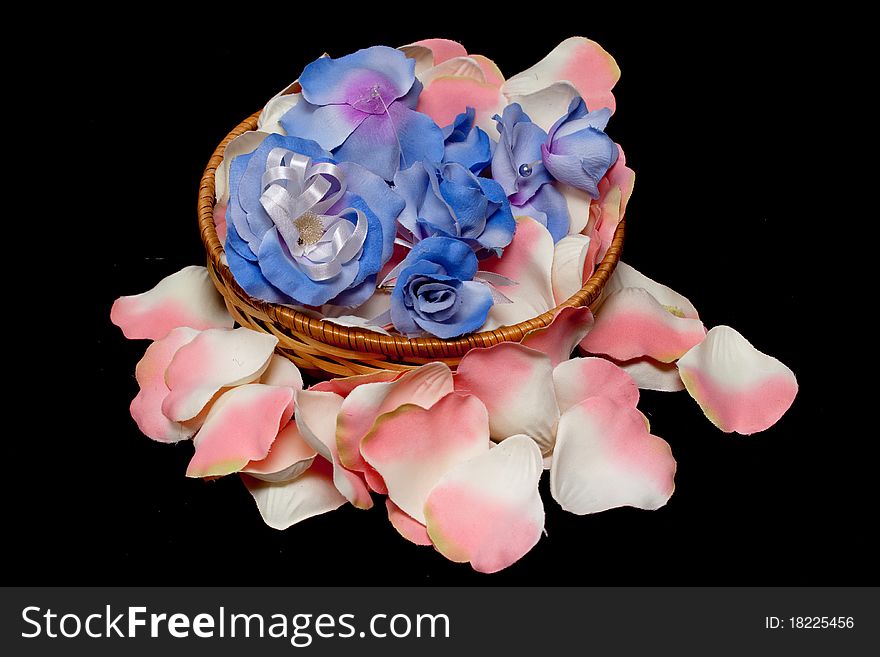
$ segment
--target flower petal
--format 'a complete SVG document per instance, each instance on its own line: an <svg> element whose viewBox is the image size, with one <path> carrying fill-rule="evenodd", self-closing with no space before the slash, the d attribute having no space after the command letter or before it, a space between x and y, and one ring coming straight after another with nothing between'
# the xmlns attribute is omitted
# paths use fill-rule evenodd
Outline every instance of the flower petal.
<svg viewBox="0 0 880 657"><path fill-rule="evenodd" d="M316 459L312 466L300 476L293 480L275 483L265 482L246 475L240 477L253 497L265 523L274 529L283 530L305 519L337 509L347 502L332 483L330 465L321 459Z"/></svg>
<svg viewBox="0 0 880 657"><path fill-rule="evenodd" d="M579 291L583 287L584 283L592 274L595 262L594 258L599 247L589 236L576 234L565 237L555 244L551 276L555 304L560 304Z"/></svg>
<svg viewBox="0 0 880 657"><path fill-rule="evenodd" d="M406 513L418 522L425 524L424 507L429 494L441 477L456 465L488 451L489 440L486 410L482 403L473 396L450 393L427 410L414 405L406 405L379 417L369 434L364 438L361 448L364 458L382 477L387 485L389 497Z"/></svg>
<svg viewBox="0 0 880 657"><path fill-rule="evenodd" d="M440 553L454 562L470 562L475 571L493 573L512 565L536 545L544 527L545 514L538 487L543 468L541 454L534 442L526 435L514 435L487 452L453 468L438 482L429 495L425 507L428 535Z"/></svg>
<svg viewBox="0 0 880 657"><path fill-rule="evenodd" d="M314 105L301 99L278 120L286 135L292 135L317 142L323 149L332 150L339 146L371 115L345 104Z"/></svg>
<svg viewBox="0 0 880 657"><path fill-rule="evenodd" d="M264 133L272 133L287 134L280 122L281 117L283 116L299 102L302 97L300 93L279 94L271 99L264 107L258 118L257 128Z"/></svg>
<svg viewBox="0 0 880 657"><path fill-rule="evenodd" d="M336 378L319 382L308 389L314 391L333 392L345 398L357 387L369 383L389 382L395 380L404 374L399 371L385 370L381 370L369 374L357 375L348 377Z"/></svg>
<svg viewBox="0 0 880 657"><path fill-rule="evenodd" d="M432 362L405 373L394 381L375 383L366 383L352 390L343 403L336 428L336 439L342 464L352 470L363 471L368 464L361 454L361 442L379 416L407 404L428 408L453 391L453 377L449 367L441 362Z"/></svg>
<svg viewBox="0 0 880 657"><path fill-rule="evenodd" d="M507 89L513 78L504 85L503 90L509 103L519 103L535 124L545 131L549 130L557 120L565 114L572 100L579 96L578 90L570 83L566 81L558 81L544 87L528 93L510 93Z"/></svg>
<svg viewBox="0 0 880 657"><path fill-rule="evenodd" d="M168 419L161 411L162 403L169 391L165 383L165 372L173 357L180 347L190 342L198 335L199 331L186 327L174 328L166 337L151 343L134 370L140 389L130 406L130 412L142 433L156 441L172 443L189 438L193 435L195 428Z"/></svg>
<svg viewBox="0 0 880 657"><path fill-rule="evenodd" d="M501 326L512 325L532 318L555 307L551 279L551 272L554 252L553 239L545 227L530 217L517 217L517 225L513 240L505 249L502 258L490 257L480 263L480 270L493 272L515 281L517 285L497 285L499 291L513 303L493 304L482 330L492 330Z"/></svg>
<svg viewBox="0 0 880 657"><path fill-rule="evenodd" d="M641 288L648 291L652 296L672 314L683 318L699 319L698 311L687 298L668 287L649 278L624 262L620 261L611 277L608 281L603 291L606 297L623 288Z"/></svg>
<svg viewBox="0 0 880 657"><path fill-rule="evenodd" d="M452 58L466 56L467 52L463 45L452 40L440 38L432 38L418 41L399 48L407 57L415 59L416 63L415 71L417 76L426 70Z"/></svg>
<svg viewBox="0 0 880 657"><path fill-rule="evenodd" d="M679 359L678 368L684 385L713 424L726 433L735 432L746 435L765 430L777 422L792 404L798 390L797 380L792 370L775 358L759 351L738 332L727 326L718 326L711 329L704 340Z"/></svg>
<svg viewBox="0 0 880 657"><path fill-rule="evenodd" d="M664 440L649 433L642 415L634 408L621 405L606 397L592 397L566 410L561 417L551 467L550 482L551 494L564 510L580 515L599 512L621 506L631 506L644 509L657 509L665 504L673 493L676 465L669 446Z"/></svg>
<svg viewBox="0 0 880 657"><path fill-rule="evenodd" d="M257 131L248 131L231 140L225 149L223 159L215 171L214 177L215 183L215 196L217 200L217 205L226 205L229 201L229 190L228 185L230 164L235 157L242 154L253 152L262 142L271 130L259 130Z"/></svg>
<svg viewBox="0 0 880 657"><path fill-rule="evenodd" d="M166 371L165 378L169 391L162 405L162 411L170 420L183 421L195 417L221 388L230 387L258 380L266 369L278 341L276 337L245 328L233 329L212 329L201 332L196 338L178 350Z"/></svg>
<svg viewBox="0 0 880 657"><path fill-rule="evenodd" d="M639 400L639 390L632 378L614 363L602 358L588 357L590 358L575 358L558 364L553 371L553 381L560 413L564 413L570 408L591 397L600 396L608 398L622 406L635 408Z"/></svg>
<svg viewBox="0 0 880 657"><path fill-rule="evenodd" d="M648 357L644 357L625 361L617 361L616 364L634 380L638 388L666 392L677 392L685 389L684 385L680 378L678 369L675 363L664 363Z"/></svg>
<svg viewBox="0 0 880 657"><path fill-rule="evenodd" d="M484 403L488 412L490 435L493 440L498 441L515 434L526 434L536 442L545 454L552 449L559 413L553 389L551 360L547 355L516 343L505 342L489 348L480 348L469 350L461 360L454 378L456 392L468 393L476 396Z"/></svg>
<svg viewBox="0 0 880 657"><path fill-rule="evenodd" d="M158 340L166 336L172 329L183 326L199 330L214 328L231 328L234 322L226 309L223 299L212 283L205 267L189 266L165 278L149 291L138 295L120 297L113 304L110 315L111 322L121 328L126 338Z"/></svg>
<svg viewBox="0 0 880 657"><path fill-rule="evenodd" d="M268 366L260 379L261 383L269 385L282 386L286 386L298 391L303 389L303 381L302 376L298 368L288 359L278 354L273 354L270 359Z"/></svg>
<svg viewBox="0 0 880 657"><path fill-rule="evenodd" d="M590 215L590 209L592 200L586 191L557 181L554 185L561 192L565 199L568 207L570 224L568 234L577 234L582 232L586 228Z"/></svg>
<svg viewBox="0 0 880 657"><path fill-rule="evenodd" d="M424 72L419 78L423 85L427 86L436 79L444 77L451 77L475 80L480 83L485 84L487 81L482 67L479 62L468 56L459 56L449 59L439 64Z"/></svg>
<svg viewBox="0 0 880 657"><path fill-rule="evenodd" d="M288 423L294 412L293 390L285 387L268 386L263 384L246 384L234 388L221 395L212 406L202 427L194 439L195 452L186 471L187 477L200 477L221 476L239 471L251 461L259 461L266 457L281 428Z"/></svg>
<svg viewBox="0 0 880 657"><path fill-rule="evenodd" d="M398 533L407 540L417 545L424 546L431 546L432 543L425 526L417 521L400 509L390 498L386 498L386 507L389 520Z"/></svg>
<svg viewBox="0 0 880 657"><path fill-rule="evenodd" d="M563 307L554 317L550 325L544 328L534 330L528 333L520 343L525 346L548 355L553 367L571 358L572 353L577 346L593 326L594 321L591 310L586 307Z"/></svg>
<svg viewBox="0 0 880 657"><path fill-rule="evenodd" d="M496 140L498 136L497 128L492 118L495 114L500 114L507 103L501 95L498 85L469 78L449 77L441 77L435 79L422 90L416 110L428 115L437 125L444 126L451 124L457 115L466 111L466 107L473 107L475 111L475 124Z"/></svg>
<svg viewBox="0 0 880 657"><path fill-rule="evenodd" d="M611 294L597 311L595 326L581 343L582 348L592 354L605 354L617 360L627 360L647 356L663 362L672 362L704 339L705 331L701 321L697 319L679 317L668 310L647 291L640 288L623 288Z"/></svg>
<svg viewBox="0 0 880 657"><path fill-rule="evenodd" d="M556 81L565 80L573 84L584 99L588 108L592 110L608 107L613 111L616 106L614 97L611 90L619 79L620 70L613 57L597 43L582 37L572 37L562 42L542 60L532 67L510 78L504 85L504 93L508 95L517 95L534 92Z"/></svg>
<svg viewBox="0 0 880 657"><path fill-rule="evenodd" d="M339 459L336 440L337 419L344 399L335 393L310 390L300 391L297 397L296 422L305 441L325 459L333 464L333 481L337 488L355 507L363 509L371 508L373 503L364 481L358 474L343 467Z"/></svg>
<svg viewBox="0 0 880 657"><path fill-rule="evenodd" d="M280 482L292 480L303 474L312 465L317 453L303 438L296 424L290 421L285 427L280 430L271 447L269 454L263 459L250 462L241 472L247 473L263 481Z"/></svg>

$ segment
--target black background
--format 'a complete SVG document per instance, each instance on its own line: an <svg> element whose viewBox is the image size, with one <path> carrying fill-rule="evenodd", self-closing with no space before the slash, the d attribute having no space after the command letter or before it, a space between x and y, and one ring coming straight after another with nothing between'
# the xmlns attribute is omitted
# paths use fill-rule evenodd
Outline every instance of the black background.
<svg viewBox="0 0 880 657"><path fill-rule="evenodd" d="M47 125L55 140L67 134L64 164L72 179L60 223L83 227L64 244L65 265L43 270L57 310L44 324L39 361L30 368L38 411L28 413L27 429L11 436L13 463L7 466L15 567L5 575L22 583L259 584L858 584L878 573L863 527L875 523L870 482L860 471L870 431L849 426L842 412L865 414L854 406L837 407L834 393L849 384L838 366L853 352L829 332L842 313L828 268L834 264L842 201L827 185L832 162L816 149L829 146L810 115L830 89L826 49L815 30L796 30L719 9L715 19L671 12L638 21L625 9L572 17L535 6L517 13L495 4L466 15L452 10L395 21L377 19L377 13L406 11L389 5L361 5L356 13L322 6L315 29L292 3L282 9L253 6L254 15L188 27L152 16L130 17L108 32L80 16L63 48L60 81L63 110ZM690 297L707 325L729 324L797 372L801 394L777 427L756 436L725 435L710 425L688 394L643 393L641 408L650 417L653 432L669 441L678 462L677 489L668 506L654 513L624 508L585 518L561 512L542 481L548 533L524 559L500 574L484 577L400 538L386 520L383 503L367 513L347 507L280 532L264 527L249 495L235 476L209 483L184 478L192 446L157 444L140 435L127 410L137 388L132 372L147 343L126 341L108 319L110 304L119 295L140 293L184 265L204 262L195 213L199 176L216 142L326 50L335 57L374 44L398 45L430 36L453 37L494 60L508 76L530 66L566 36L579 33L597 40L615 56L623 72L609 134L623 146L637 178L628 216L625 262Z"/></svg>

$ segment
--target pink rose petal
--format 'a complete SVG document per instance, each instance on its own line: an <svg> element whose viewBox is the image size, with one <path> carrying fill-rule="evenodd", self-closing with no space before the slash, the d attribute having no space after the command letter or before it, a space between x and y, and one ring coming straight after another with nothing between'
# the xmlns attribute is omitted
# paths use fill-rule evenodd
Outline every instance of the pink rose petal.
<svg viewBox="0 0 880 657"><path fill-rule="evenodd" d="M677 392L685 389L684 385L680 378L678 369L675 363L665 363L646 357L624 361L617 361L616 364L634 380L638 388L666 392Z"/></svg>
<svg viewBox="0 0 880 657"><path fill-rule="evenodd" d="M777 422L793 403L799 388L793 371L776 359L759 351L740 334L729 326L718 326L711 329L703 342L693 348L678 360L678 367L682 380L688 391L711 421L724 432L735 432L747 435L765 430Z"/></svg>
<svg viewBox="0 0 880 657"><path fill-rule="evenodd" d="M390 498L386 498L386 507L389 520L392 525L403 538L417 545L424 546L431 546L432 542L427 532L426 527L401 510Z"/></svg>
<svg viewBox="0 0 880 657"><path fill-rule="evenodd" d="M523 345L547 355L554 367L570 358L573 351L593 326L594 320L592 313L588 307L564 307L554 317L549 326L529 332L521 342Z"/></svg>
<svg viewBox="0 0 880 657"><path fill-rule="evenodd" d="M267 456L260 460L252 461L240 471L265 481L276 482L292 480L298 477L310 467L315 459L316 451L303 438L296 424L291 422L282 428L275 439Z"/></svg>
<svg viewBox="0 0 880 657"><path fill-rule="evenodd" d="M574 358L556 365L553 371L553 382L560 413L565 413L568 409L593 396L604 396L625 407L635 408L639 400L639 390L632 378L614 363L602 358Z"/></svg>
<svg viewBox="0 0 880 657"><path fill-rule="evenodd" d="M606 297L623 288L642 288L648 292L668 311L679 317L694 319L699 319L699 313L690 300L667 286L657 282L641 273L631 266L621 261L608 281L603 291Z"/></svg>
<svg viewBox="0 0 880 657"><path fill-rule="evenodd" d="M373 383L393 381L403 375L401 371L381 370L370 374L358 375L348 377L336 378L319 382L311 387L310 390L326 392L332 392L345 398L356 388L361 385L368 383Z"/></svg>
<svg viewBox="0 0 880 657"><path fill-rule="evenodd" d="M297 367L288 359L278 354L273 354L266 369L260 378L260 382L268 385L285 386L298 391L303 389L303 381L301 373Z"/></svg>
<svg viewBox="0 0 880 657"><path fill-rule="evenodd" d="M110 315L111 322L121 328L126 338L159 340L167 335L172 329L183 326L199 330L214 328L231 328L234 322L226 309L223 299L212 283L205 267L189 266L165 278L149 291L138 295L120 297L113 304Z"/></svg>
<svg viewBox="0 0 880 657"><path fill-rule="evenodd" d="M507 104L497 85L464 77L441 77L435 79L425 87L419 97L417 110L429 116L440 126L451 125L457 115L466 111L467 107L473 107L475 111L475 124L491 135L498 135L492 116L501 113Z"/></svg>

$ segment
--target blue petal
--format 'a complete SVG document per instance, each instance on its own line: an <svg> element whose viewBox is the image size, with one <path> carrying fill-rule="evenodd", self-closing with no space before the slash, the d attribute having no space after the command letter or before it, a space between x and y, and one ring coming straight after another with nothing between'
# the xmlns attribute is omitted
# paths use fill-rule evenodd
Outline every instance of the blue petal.
<svg viewBox="0 0 880 657"><path fill-rule="evenodd" d="M412 87L414 80L415 61L406 57L401 51L384 46L375 46L335 59L323 57L307 65L299 78L304 98L311 103L321 105L345 103L353 104L363 97L370 95L375 85L379 85L379 92L386 105L407 93Z"/></svg>
<svg viewBox="0 0 880 657"><path fill-rule="evenodd" d="M484 230L477 240L481 247L494 250L496 255L501 256L501 250L512 242L516 227L516 222L511 211L510 205L506 204L500 208L487 219L486 225Z"/></svg>
<svg viewBox="0 0 880 657"><path fill-rule="evenodd" d="M344 308L355 308L366 302L376 291L376 276L371 276L366 278L359 284L345 290L327 303Z"/></svg>
<svg viewBox="0 0 880 657"><path fill-rule="evenodd" d="M599 198L598 183L615 162L619 154L616 144L603 132L594 128L587 128L556 140L549 149L545 146L543 150L543 160L550 173L558 180L584 190L593 198Z"/></svg>
<svg viewBox="0 0 880 657"><path fill-rule="evenodd" d="M264 277L258 265L254 262L241 256L237 250L229 247L229 236L234 233L234 228L228 225L226 255L229 268L238 284L252 297L273 303L289 304L294 301L275 287Z"/></svg>
<svg viewBox="0 0 880 657"><path fill-rule="evenodd" d="M409 265L401 270L391 296L391 320L396 329L404 335L411 336L420 334L421 330L415 322L406 305L405 293L407 282L415 275L435 275L441 272L440 265L429 261L416 259L411 261Z"/></svg>
<svg viewBox="0 0 880 657"><path fill-rule="evenodd" d="M248 243L242 239L234 223L231 219L231 210L233 206L233 202L230 198L230 203L227 207L227 233L225 247L227 251L232 250L236 251L239 256L253 262L257 260L256 254L252 250Z"/></svg>
<svg viewBox="0 0 880 657"><path fill-rule="evenodd" d="M548 144L555 139L588 127L604 130L611 116L611 109L603 108L589 112L583 99L579 96L572 99L566 114L556 121L548 133Z"/></svg>
<svg viewBox="0 0 880 657"><path fill-rule="evenodd" d="M352 162L340 163L340 168L345 172L348 191L361 198L377 217L381 225L383 246L381 256L382 265L388 261L392 254L397 228L397 220L406 205L404 199L394 193L386 182L381 178L358 164Z"/></svg>
<svg viewBox="0 0 880 657"><path fill-rule="evenodd" d="M302 99L278 120L288 135L310 139L318 143L324 148L332 150L342 144L357 127L361 125L370 114L363 112L348 105L314 105Z"/></svg>
<svg viewBox="0 0 880 657"><path fill-rule="evenodd" d="M488 200L485 196L477 178L470 170L459 164L448 164L443 166L439 187L441 195L452 210L458 223L460 236L476 238L481 234L485 226L488 206Z"/></svg>
<svg viewBox="0 0 880 657"><path fill-rule="evenodd" d="M404 208L398 219L401 225L412 234L416 232L420 211L426 196L430 191L430 178L432 174L426 166L420 162L404 170L399 171L394 178L394 193L399 196L404 203Z"/></svg>
<svg viewBox="0 0 880 657"><path fill-rule="evenodd" d="M430 237L417 243L406 257L404 262L417 262L423 260L435 263L442 266L445 274L461 280L471 280L476 273L478 265L477 259L472 250L464 241L445 237Z"/></svg>
<svg viewBox="0 0 880 657"><path fill-rule="evenodd" d="M553 238L554 243L558 242L568 234L570 223L568 207L564 196L551 183L542 187L527 204L512 209L518 215L528 215L546 227Z"/></svg>
<svg viewBox="0 0 880 657"><path fill-rule="evenodd" d="M347 191L343 196L328 212L332 214L338 213L347 208L352 208L363 211L368 221L368 229L365 241L362 247L360 255L356 259L360 267L355 278L348 285L357 285L370 276L377 274L384 263L382 257L384 248L383 241L383 231L381 222L369 206L365 203L363 199Z"/></svg>
<svg viewBox="0 0 880 657"><path fill-rule="evenodd" d="M492 294L488 287L480 283L472 281L467 281L462 283L459 293L462 302L454 316L442 322L436 322L420 317L414 319L415 323L427 332L439 338L444 339L455 337L476 331L483 325L493 304Z"/></svg>
<svg viewBox="0 0 880 657"><path fill-rule="evenodd" d="M528 201L541 185L551 180L541 161L541 147L546 140L547 134L529 119L517 102L506 106L501 117L495 116L501 138L493 154L492 163L493 178L500 184L513 203L518 205ZM531 173L527 176L519 175L522 165L531 166Z"/></svg>
<svg viewBox="0 0 880 657"><path fill-rule="evenodd" d="M492 150L490 137L479 127L474 127L474 108L468 107L466 113L459 114L451 125L443 129L445 148L443 162L461 164L476 174L480 173L488 166L492 159Z"/></svg>
<svg viewBox="0 0 880 657"><path fill-rule="evenodd" d="M396 102L389 107L389 115L397 131L397 136L400 146L400 159L399 168L404 169L419 161L426 160L432 162L438 162L443 158L444 148L442 131L429 116L411 109L401 102ZM393 176L385 178L391 180Z"/></svg>

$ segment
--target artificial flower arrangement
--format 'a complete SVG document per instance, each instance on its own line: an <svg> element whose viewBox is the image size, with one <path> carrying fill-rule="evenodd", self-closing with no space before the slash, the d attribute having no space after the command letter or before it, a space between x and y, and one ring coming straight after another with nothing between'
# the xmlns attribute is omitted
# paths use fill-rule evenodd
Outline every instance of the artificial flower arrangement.
<svg viewBox="0 0 880 657"><path fill-rule="evenodd" d="M470 348L456 364L442 360L317 382L306 389L300 370L284 354L274 333L238 327L205 267L186 267L144 294L117 299L110 316L128 338L153 340L135 371L140 390L130 410L142 433L162 443L193 439L194 453L186 475L206 479L239 473L267 524L280 530L346 503L368 509L383 494L390 521L402 536L482 572L495 572L515 562L536 544L544 529L544 507L537 486L543 471L549 469L551 496L566 510L583 515L622 506L657 510L672 496L676 464L667 442L651 433L648 421L638 410L639 389L688 392L721 431L751 434L772 426L792 404L798 388L792 371L725 325L707 331L689 300L620 261L592 307L564 305L604 261L622 221L635 178L620 147L604 132L616 105L611 90L620 74L614 59L596 43L576 36L563 42L535 66L506 80L492 62L449 40L430 39L396 49L377 45L337 59L325 56L307 65L297 81L267 102L254 129L229 142L214 175L213 220L224 247L223 260L240 288L253 299L299 310L326 322L388 336L454 338L510 325L553 311L552 321L526 332L520 341Z"/></svg>

